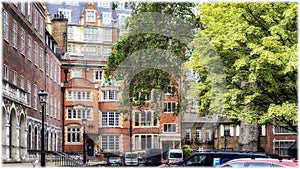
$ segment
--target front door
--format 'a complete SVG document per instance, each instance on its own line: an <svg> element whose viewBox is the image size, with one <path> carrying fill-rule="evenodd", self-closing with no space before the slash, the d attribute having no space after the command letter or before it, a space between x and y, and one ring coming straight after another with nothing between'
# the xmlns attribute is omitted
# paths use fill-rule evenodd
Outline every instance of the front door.
<svg viewBox="0 0 300 169"><path fill-rule="evenodd" d="M93 140L89 139L87 141L87 150L88 156L94 156L94 144Z"/></svg>

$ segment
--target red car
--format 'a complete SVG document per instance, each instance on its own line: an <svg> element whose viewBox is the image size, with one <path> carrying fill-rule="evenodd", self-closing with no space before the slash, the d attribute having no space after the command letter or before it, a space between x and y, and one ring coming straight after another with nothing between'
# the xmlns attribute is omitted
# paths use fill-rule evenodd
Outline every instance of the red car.
<svg viewBox="0 0 300 169"><path fill-rule="evenodd" d="M298 162L294 160L282 160L276 159L258 158L254 159L248 158L239 158L241 159L236 159L228 161L229 162L224 163L217 167L232 167L241 168L245 167L254 168L265 168L263 167L271 168L275 167L298 168Z"/></svg>

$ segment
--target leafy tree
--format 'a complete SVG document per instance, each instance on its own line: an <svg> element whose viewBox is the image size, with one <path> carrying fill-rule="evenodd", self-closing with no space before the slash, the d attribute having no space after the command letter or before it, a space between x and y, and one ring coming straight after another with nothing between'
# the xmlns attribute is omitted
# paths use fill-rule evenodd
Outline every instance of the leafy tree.
<svg viewBox="0 0 300 169"><path fill-rule="evenodd" d="M201 104L199 108L200 112L221 112L225 115L234 120L240 121L244 120L251 123L257 123L262 124L278 122L288 124L288 129L297 132L297 127L293 126L293 122L297 122L297 56L297 11L298 7L297 3L289 2L263 2L259 3L203 3L198 10L202 13L199 16L203 30L199 31L193 42L194 47L193 58L188 64L195 72L199 73L199 97ZM217 106L213 104L213 100L215 91L224 91L224 100L219 98L221 104ZM214 66L213 63L219 63L217 59L221 61L223 70L218 66ZM225 89L221 84L225 82ZM212 44L215 50L210 49Z"/></svg>
<svg viewBox="0 0 300 169"><path fill-rule="evenodd" d="M182 147L183 155L184 158L187 157L193 153L193 149L188 145L185 145Z"/></svg>
<svg viewBox="0 0 300 169"><path fill-rule="evenodd" d="M152 89L159 89L163 92L167 92L169 85L173 85L178 87L181 75L180 68L182 63L188 59L184 52L188 49L188 44L193 40L193 33L192 29L197 25L197 21L193 12L194 3L183 3L142 2L134 4L130 4L133 9L132 15L127 20L128 33L123 34L119 39L117 43L112 47L112 51L108 58L107 65L105 69L105 73L108 78L111 74L115 78L121 78L129 88L122 94L127 94L128 97L124 97L124 102L126 105L133 100L139 99L134 104L141 107L145 105L145 96L150 93ZM172 94L177 95L178 91ZM135 97L139 95L141 97Z"/></svg>

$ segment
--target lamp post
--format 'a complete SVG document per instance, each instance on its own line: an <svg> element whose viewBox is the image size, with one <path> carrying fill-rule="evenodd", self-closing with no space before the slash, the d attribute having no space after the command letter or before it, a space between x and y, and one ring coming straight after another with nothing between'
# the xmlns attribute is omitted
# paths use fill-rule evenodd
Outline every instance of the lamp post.
<svg viewBox="0 0 300 169"><path fill-rule="evenodd" d="M45 134L44 128L45 114L45 109L46 101L48 93L46 92L42 89L40 92L38 92L39 99L42 111L42 121L41 138L41 167L45 167L45 144L44 146L45 140L44 138Z"/></svg>
<svg viewBox="0 0 300 169"><path fill-rule="evenodd" d="M132 98L130 98L130 132L129 130L130 134L130 152L132 152L132 133L133 135L132 130Z"/></svg>
<svg viewBox="0 0 300 169"><path fill-rule="evenodd" d="M86 162L86 155L85 140L85 127L87 123L87 119L86 118L82 118L82 126L84 127L83 132L83 163L85 166Z"/></svg>

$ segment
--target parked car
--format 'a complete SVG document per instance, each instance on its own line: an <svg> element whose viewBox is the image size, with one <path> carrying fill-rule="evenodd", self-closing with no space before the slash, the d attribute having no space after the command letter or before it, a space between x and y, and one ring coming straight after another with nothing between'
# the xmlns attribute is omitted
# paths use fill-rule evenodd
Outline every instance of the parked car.
<svg viewBox="0 0 300 169"><path fill-rule="evenodd" d="M121 157L113 156L112 156L108 158L107 165L112 166L119 166L123 165L123 161Z"/></svg>
<svg viewBox="0 0 300 169"><path fill-rule="evenodd" d="M289 160L271 159L267 159L261 158L257 159L253 158L242 158L240 159L235 159L222 164L223 165L217 166L220 167L230 167L241 168L245 167L254 168L262 168L266 167L268 168L279 167L283 167L290 168L290 167L294 168L298 168L298 162L294 160Z"/></svg>
<svg viewBox="0 0 300 169"><path fill-rule="evenodd" d="M136 152L125 152L125 165L128 166L132 166L132 165L134 166L138 166L139 164L138 157L138 153Z"/></svg>
<svg viewBox="0 0 300 169"><path fill-rule="evenodd" d="M220 165L226 162L234 159L243 158L277 158L273 155L272 155L262 152L252 152L232 151L206 151L202 152L199 152L195 153L180 161L172 164L164 164L160 167L177 166L183 167L187 166L196 167L204 166L211 167L215 167Z"/></svg>

